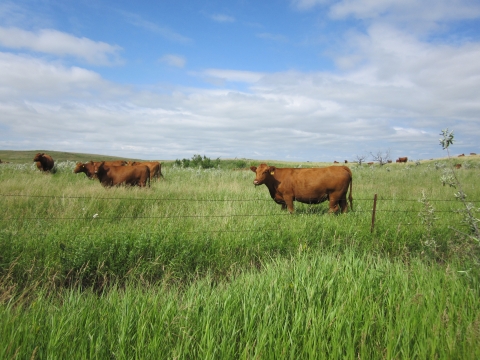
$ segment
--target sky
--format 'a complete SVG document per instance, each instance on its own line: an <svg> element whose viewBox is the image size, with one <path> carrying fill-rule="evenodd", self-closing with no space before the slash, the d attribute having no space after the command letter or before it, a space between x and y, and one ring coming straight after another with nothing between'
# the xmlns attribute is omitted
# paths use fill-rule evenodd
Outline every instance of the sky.
<svg viewBox="0 0 480 360"><path fill-rule="evenodd" d="M439 144L440 131L447 128L454 131L455 141L449 151L453 155L480 151L480 0L178 0L138 1L68 0L3 0L0 4L0 150L42 150L88 153L149 160L176 160L198 155L221 159L242 158L260 160L307 161L342 161L388 153L393 160L403 155L415 160L443 157L448 155Z"/></svg>

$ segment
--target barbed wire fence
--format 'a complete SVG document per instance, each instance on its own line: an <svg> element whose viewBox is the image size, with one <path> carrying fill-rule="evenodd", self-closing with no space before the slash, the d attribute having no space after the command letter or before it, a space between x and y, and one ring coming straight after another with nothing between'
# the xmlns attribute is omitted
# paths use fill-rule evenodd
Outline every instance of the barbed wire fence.
<svg viewBox="0 0 480 360"><path fill-rule="evenodd" d="M132 220L145 220L204 219L235 218L292 216L288 211L277 213L220 214L215 215L187 214L164 215L154 216L143 215L97 216L94 215L73 217L69 216L65 217L47 216L28 216L16 217L8 216L8 211L4 208L4 215L0 218L0 222L32 220L51 221L93 221ZM354 210L349 212L356 214L371 214L371 231L373 233L378 214L403 214L416 213L415 221L409 221L406 223L399 223L396 225L421 226L425 224L419 221L419 215L424 211L422 203L419 199L405 199L382 197L378 197L376 193L372 198L354 198ZM272 202L271 198L259 199L205 199L172 197L151 197L147 198L141 197L98 197L76 196L52 195L8 194L0 194L0 198L26 198L74 200L131 201L156 202L214 202L218 203L263 202ZM387 202L418 204L420 208L400 209L383 208L380 206ZM256 229L243 229L229 230L223 229L221 230L203 230L184 232L187 233L202 233L209 232L213 233L234 232L244 232L259 231ZM427 199L432 203L454 203L461 205L457 199ZM436 213L447 213L458 214L461 210L461 206L457 206L447 210L435 210ZM307 212L296 213L302 216L319 216L318 212ZM271 231L282 231L281 227L275 228L265 229ZM480 200L470 200L471 203L480 203ZM366 206L358 206L358 202L366 204Z"/></svg>

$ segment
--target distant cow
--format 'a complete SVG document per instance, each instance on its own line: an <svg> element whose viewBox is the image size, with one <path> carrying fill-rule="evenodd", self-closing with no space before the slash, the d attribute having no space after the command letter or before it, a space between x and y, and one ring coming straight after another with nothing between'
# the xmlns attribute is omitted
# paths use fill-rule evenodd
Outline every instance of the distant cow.
<svg viewBox="0 0 480 360"><path fill-rule="evenodd" d="M336 164L340 163L338 161L334 161L335 165Z"/></svg>
<svg viewBox="0 0 480 360"><path fill-rule="evenodd" d="M392 160L387 160L387 163L392 163Z"/></svg>
<svg viewBox="0 0 480 360"><path fill-rule="evenodd" d="M344 160L345 164L349 163L348 162L348 160Z"/></svg>
<svg viewBox="0 0 480 360"><path fill-rule="evenodd" d="M370 166L374 164L373 162L368 162L367 165L371 165Z"/></svg>
<svg viewBox="0 0 480 360"><path fill-rule="evenodd" d="M123 184L133 186L145 187L150 182L150 171L148 167L144 165L132 166L107 166L104 161L96 168L95 172L101 184L105 187L117 186Z"/></svg>
<svg viewBox="0 0 480 360"><path fill-rule="evenodd" d="M407 163L408 159L408 157L399 157L396 161L396 163Z"/></svg>
<svg viewBox="0 0 480 360"><path fill-rule="evenodd" d="M82 162L77 163L75 168L73 172L77 174L81 172L85 173L88 178L93 179L97 179L97 174L96 176L95 171L102 162L97 162L92 161L85 163L80 163ZM110 166L122 166L126 164L126 161L122 160L116 160L112 161L104 161L105 165Z"/></svg>
<svg viewBox="0 0 480 360"><path fill-rule="evenodd" d="M150 173L150 180L157 179L161 178L160 177L164 178L163 174L161 172L161 163L159 162L128 162L127 165L132 166L141 165L145 165L149 167Z"/></svg>
<svg viewBox="0 0 480 360"><path fill-rule="evenodd" d="M470 155L472 156L476 155L476 153L471 152Z"/></svg>
<svg viewBox="0 0 480 360"><path fill-rule="evenodd" d="M72 171L76 174L80 173L81 172L85 173L86 175L89 179L93 179L97 178L96 174L95 173L95 165L93 161L89 161L91 162L83 163L79 162L77 163L75 169Z"/></svg>
<svg viewBox="0 0 480 360"><path fill-rule="evenodd" d="M52 157L51 156L44 153L37 153L32 161L36 162L36 165L39 170L44 172L53 170L54 165L54 161Z"/></svg>
<svg viewBox="0 0 480 360"><path fill-rule="evenodd" d="M257 167L253 166L250 169L257 174L253 182L255 186L266 184L272 198L276 203L281 205L282 210L288 209L291 214L294 210L293 200L309 204L317 204L329 200L329 213L336 213L340 208L342 213L347 212L347 195L348 189L350 186L349 202L350 200L350 208L353 209L352 198L352 174L350 169L345 166L331 166L324 168L278 168L265 164L261 164Z"/></svg>
<svg viewBox="0 0 480 360"><path fill-rule="evenodd" d="M460 169L462 165L460 164L456 164L453 166L457 169Z"/></svg>

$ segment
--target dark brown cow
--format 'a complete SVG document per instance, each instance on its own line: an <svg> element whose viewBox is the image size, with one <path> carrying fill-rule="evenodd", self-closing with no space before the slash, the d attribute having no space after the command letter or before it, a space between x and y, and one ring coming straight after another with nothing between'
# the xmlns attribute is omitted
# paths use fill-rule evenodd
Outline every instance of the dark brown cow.
<svg viewBox="0 0 480 360"><path fill-rule="evenodd" d="M470 155L472 156L476 155L476 153L471 152Z"/></svg>
<svg viewBox="0 0 480 360"><path fill-rule="evenodd" d="M324 168L278 168L265 164L261 164L257 167L253 166L249 169L256 173L256 177L253 182L255 186L266 184L272 198L276 203L281 204L283 210L288 208L289 212L293 214L294 208L293 201L297 201L310 204L317 204L327 200L329 201L329 213L336 213L340 207L342 213L347 212L347 196L348 189L350 186L350 194L349 196L350 206L353 210L352 199L352 174L350 169L345 166L331 166Z"/></svg>
<svg viewBox="0 0 480 360"><path fill-rule="evenodd" d="M407 163L408 159L408 157L400 157L395 161L398 163Z"/></svg>
<svg viewBox="0 0 480 360"><path fill-rule="evenodd" d="M348 162L348 160L344 160L345 164L349 163Z"/></svg>
<svg viewBox="0 0 480 360"><path fill-rule="evenodd" d="M466 155L463 153L459 155L457 156L459 157L463 157Z"/></svg>
<svg viewBox="0 0 480 360"><path fill-rule="evenodd" d="M164 178L163 174L161 172L161 163L159 162L133 162L129 161L126 165L132 166L141 165L145 165L149 167L150 173L150 180L157 179L161 178L160 177Z"/></svg>
<svg viewBox="0 0 480 360"><path fill-rule="evenodd" d="M334 161L335 165L336 164L340 163L338 161Z"/></svg>
<svg viewBox="0 0 480 360"><path fill-rule="evenodd" d="M75 168L73 172L77 174L81 172L85 173L88 178L91 179L97 179L97 174L96 176L95 171L101 163L102 162L98 162L90 161L91 162L83 163L77 163ZM123 160L115 160L113 161L104 161L105 165L110 166L124 166L127 162Z"/></svg>
<svg viewBox="0 0 480 360"><path fill-rule="evenodd" d="M53 170L54 165L54 161L52 157L51 156L44 153L37 153L32 161L36 162L36 165L39 170L44 172Z"/></svg>
<svg viewBox="0 0 480 360"><path fill-rule="evenodd" d="M103 161L97 168L95 172L101 184L105 187L117 186L123 184L133 186L145 187L147 184L150 185L150 171L148 167L144 165L132 166L107 166Z"/></svg>
<svg viewBox="0 0 480 360"><path fill-rule="evenodd" d="M392 163L392 160L387 160L387 163Z"/></svg>

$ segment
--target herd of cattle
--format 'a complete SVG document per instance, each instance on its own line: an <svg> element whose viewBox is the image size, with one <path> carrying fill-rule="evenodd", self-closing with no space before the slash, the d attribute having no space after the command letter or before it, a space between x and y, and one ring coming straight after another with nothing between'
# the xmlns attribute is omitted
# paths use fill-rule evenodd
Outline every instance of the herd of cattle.
<svg viewBox="0 0 480 360"><path fill-rule="evenodd" d="M77 163L73 172L76 174L83 172L90 179L98 179L104 187L109 187L123 184L127 185L144 187L149 185L150 181L163 177L161 170L161 163L156 161L152 162L137 162L119 160L115 161L104 161L96 162L92 161L84 163ZM33 160L39 170L46 172L52 170L54 166L54 160L50 155L43 153L37 153Z"/></svg>
<svg viewBox="0 0 480 360"><path fill-rule="evenodd" d="M329 213L346 212L348 207L347 194L349 190L348 202L353 210L352 186L353 180L351 169L346 166L331 166L323 168L279 168L262 163L258 167L253 166L249 169L257 174L253 182L254 186L265 185L268 189L271 197L276 203L281 205L282 211L287 209L292 214L294 210L293 201L311 204L316 204L329 200ZM98 179L105 188L123 184L127 185L144 187L150 184L150 181L162 177L160 162L129 162L121 160L109 161L77 163L73 172L77 174L83 172L90 179ZM54 161L51 156L43 153L38 153L33 160L40 171L51 171L54 166ZM397 163L407 163L408 157L401 157L396 160Z"/></svg>

